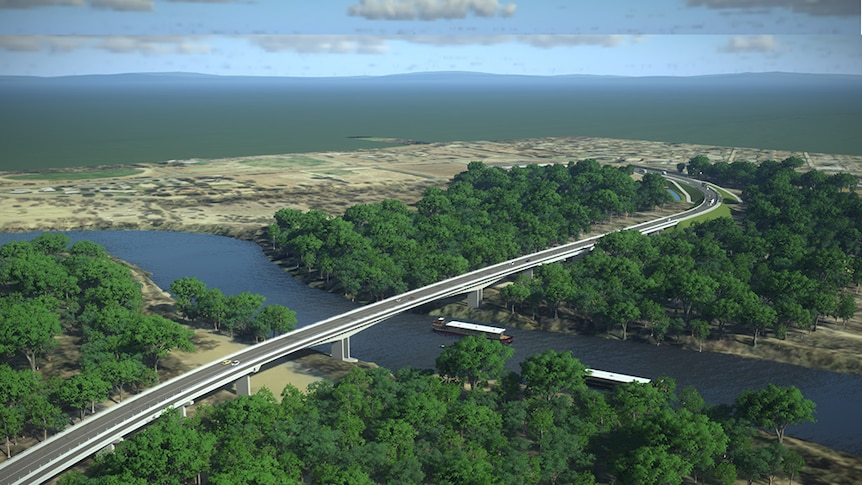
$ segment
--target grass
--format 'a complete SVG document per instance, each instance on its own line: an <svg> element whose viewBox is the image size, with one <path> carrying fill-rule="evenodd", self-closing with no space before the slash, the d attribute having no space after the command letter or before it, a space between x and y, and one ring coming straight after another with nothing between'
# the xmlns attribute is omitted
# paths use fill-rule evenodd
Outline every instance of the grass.
<svg viewBox="0 0 862 485"><path fill-rule="evenodd" d="M325 161L309 157L290 157L292 158L278 159L246 160L241 161L242 164L254 167L273 168L278 168L292 166L296 166L313 167L327 164L327 162Z"/></svg>
<svg viewBox="0 0 862 485"><path fill-rule="evenodd" d="M679 231L695 223L701 223L710 220L722 217L732 217L730 208L727 205L723 204L716 209L712 211L693 218L684 220L679 222L676 227Z"/></svg>
<svg viewBox="0 0 862 485"><path fill-rule="evenodd" d="M10 176L8 178L16 180L85 180L103 178L113 178L137 175L143 172L143 169L125 168L112 168L108 169L100 169L64 172L49 172Z"/></svg>
<svg viewBox="0 0 862 485"><path fill-rule="evenodd" d="M689 195L693 203L696 205L702 202L704 198L703 193L696 189L692 187L682 184L678 185ZM675 185L670 184L670 190L677 190Z"/></svg>
<svg viewBox="0 0 862 485"><path fill-rule="evenodd" d="M737 196L725 190L713 185L710 185L710 188L714 189L724 199L723 202L727 204L735 204L739 202L739 200Z"/></svg>

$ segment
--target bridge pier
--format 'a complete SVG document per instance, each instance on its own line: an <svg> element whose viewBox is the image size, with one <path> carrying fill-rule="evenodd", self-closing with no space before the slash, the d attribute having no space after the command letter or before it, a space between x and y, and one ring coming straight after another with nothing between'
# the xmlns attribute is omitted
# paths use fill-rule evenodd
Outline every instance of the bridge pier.
<svg viewBox="0 0 862 485"><path fill-rule="evenodd" d="M110 453L114 451L115 451L116 445L125 440L121 437L116 440L103 448L95 454L100 455L106 453Z"/></svg>
<svg viewBox="0 0 862 485"><path fill-rule="evenodd" d="M532 279L534 275L534 269L531 267L521 272L521 274L525 276L530 279Z"/></svg>
<svg viewBox="0 0 862 485"><path fill-rule="evenodd" d="M357 359L350 356L350 341L349 337L345 337L344 339L333 342L331 348L331 354L332 358L338 359L345 362L357 362Z"/></svg>
<svg viewBox="0 0 862 485"><path fill-rule="evenodd" d="M187 408L195 403L194 402L193 400L189 400L189 401L181 405L181 414L183 417L187 417Z"/></svg>
<svg viewBox="0 0 862 485"><path fill-rule="evenodd" d="M250 374L248 374L235 381L235 386L237 395L242 396L251 396L251 389ZM182 409L185 411L185 408Z"/></svg>
<svg viewBox="0 0 862 485"><path fill-rule="evenodd" d="M479 308L481 304L483 297L483 288L479 288L475 290L468 293L467 297L468 307L473 308Z"/></svg>

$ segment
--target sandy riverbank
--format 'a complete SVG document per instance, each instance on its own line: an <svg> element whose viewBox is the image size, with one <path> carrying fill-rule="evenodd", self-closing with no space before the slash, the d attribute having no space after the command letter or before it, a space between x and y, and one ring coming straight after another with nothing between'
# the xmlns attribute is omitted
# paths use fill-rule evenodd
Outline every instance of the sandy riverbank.
<svg viewBox="0 0 862 485"><path fill-rule="evenodd" d="M251 383L253 393L265 386L278 398L285 385L290 383L304 392L310 383L325 379L337 380L355 366L371 367L375 364L365 363L351 364L335 360L327 355L311 350L304 350L266 366L259 372L252 375ZM251 343L243 343L208 329L189 326L195 331L194 342L196 350L191 353L173 352L161 362L160 380L165 380L200 366L221 360L248 347ZM142 291L146 302L144 311L159 314L177 321L182 321L175 309L174 302L170 295L150 280L146 272L130 264L136 279L142 286ZM212 404L236 396L235 389L223 389L199 401Z"/></svg>

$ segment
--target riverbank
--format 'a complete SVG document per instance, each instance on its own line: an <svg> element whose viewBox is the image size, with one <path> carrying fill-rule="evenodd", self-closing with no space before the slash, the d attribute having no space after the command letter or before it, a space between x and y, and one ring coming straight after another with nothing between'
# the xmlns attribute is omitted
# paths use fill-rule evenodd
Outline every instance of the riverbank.
<svg viewBox="0 0 862 485"><path fill-rule="evenodd" d="M862 458L812 442L801 440L787 436L784 445L802 456L806 464L795 479L796 483L804 485L833 485L862 483ZM300 388L318 379L339 379L354 365L335 360L326 355L315 352L307 352L295 359L261 371L252 378L252 392L256 391L265 384L277 397L284 383L290 382ZM243 345L232 341L225 336L217 336L197 329L196 338L204 337L197 342L198 351L192 354L174 353L165 363L175 370L194 363L206 363L230 354ZM148 300L148 307L161 311L173 311L173 302L169 295L145 278L145 294L157 296L152 301ZM213 403L230 399L236 395L227 389L210 396L206 402ZM775 438L772 434L760 433L758 440L765 444L771 443ZM431 314L453 307L466 308L466 304L452 302ZM490 301L494 300L495 290L491 289L485 294L491 296ZM738 480L737 485L744 485L746 481ZM370 367L374 364L359 364ZM487 307L481 311L488 312Z"/></svg>
<svg viewBox="0 0 862 485"><path fill-rule="evenodd" d="M356 366L368 368L377 366L373 363L359 362L354 364L333 359L328 355L310 349L306 349L263 367L260 372L253 374L251 381L251 389L253 393L266 386L279 399L282 390L286 384L291 384L304 392L311 383L322 380L338 380ZM195 351L190 353L174 351L161 362L160 377L161 382L193 369L225 358L252 345L252 342L245 343L208 329L186 324L195 332L193 340ZM149 278L149 274L137 266L126 263L131 268L135 280L140 283L145 303L144 312L157 314L181 323L185 320L177 313L174 301L170 294L158 286ZM210 404L226 400L236 395L234 389L223 389L195 403L205 403Z"/></svg>

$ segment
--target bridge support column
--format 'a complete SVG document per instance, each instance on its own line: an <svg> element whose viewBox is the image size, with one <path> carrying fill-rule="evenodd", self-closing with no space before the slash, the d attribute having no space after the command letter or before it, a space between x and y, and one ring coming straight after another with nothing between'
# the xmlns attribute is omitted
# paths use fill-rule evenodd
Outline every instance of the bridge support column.
<svg viewBox="0 0 862 485"><path fill-rule="evenodd" d="M532 279L534 274L534 272L533 268L530 268L520 273L530 279Z"/></svg>
<svg viewBox="0 0 862 485"><path fill-rule="evenodd" d="M483 297L483 288L480 288L473 291L469 292L467 297L468 303L468 307L473 308L479 308L481 304Z"/></svg>
<svg viewBox="0 0 862 485"><path fill-rule="evenodd" d="M97 452L96 454L99 455L106 453L109 453L115 451L116 445L120 443L122 441L124 441L123 438L120 438L115 441L111 443Z"/></svg>
<svg viewBox="0 0 862 485"><path fill-rule="evenodd" d="M349 336L341 340L333 342L331 348L331 357L346 362L357 362L357 359L350 357L350 341Z"/></svg>
<svg viewBox="0 0 862 485"><path fill-rule="evenodd" d="M183 417L187 417L187 408L195 403L193 402L195 401L191 400L181 405L181 413Z"/></svg>
<svg viewBox="0 0 862 485"><path fill-rule="evenodd" d="M242 377L235 381L235 386L237 395L246 396L251 396L251 389L250 374Z"/></svg>

